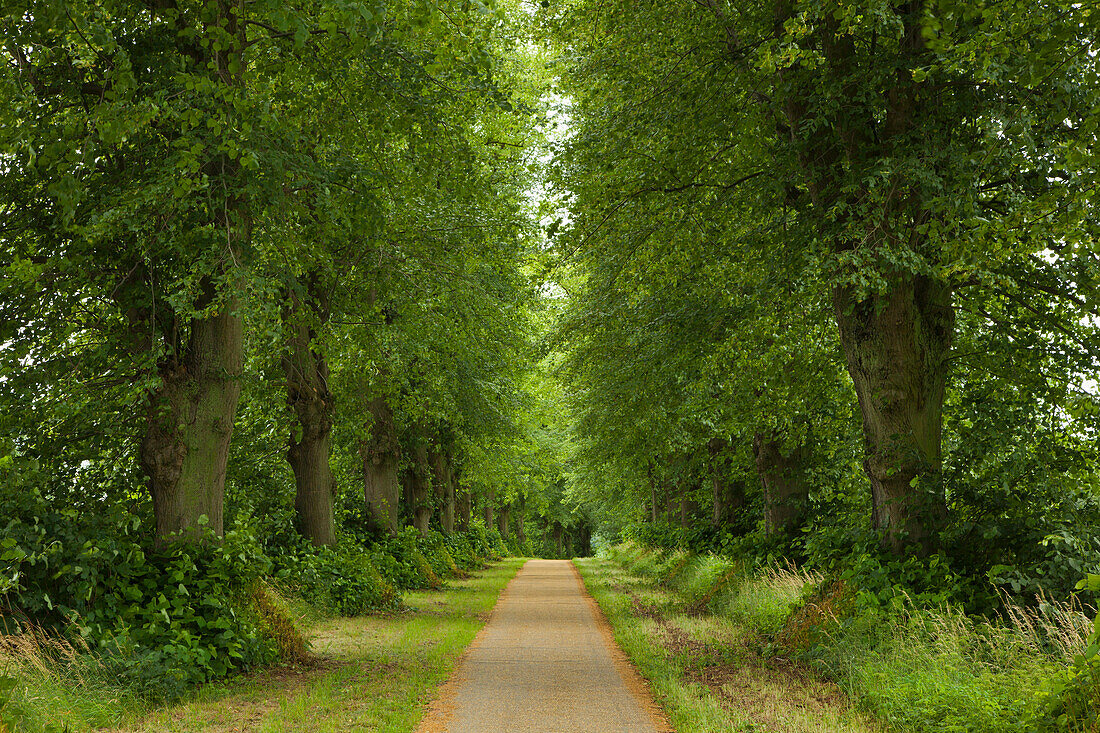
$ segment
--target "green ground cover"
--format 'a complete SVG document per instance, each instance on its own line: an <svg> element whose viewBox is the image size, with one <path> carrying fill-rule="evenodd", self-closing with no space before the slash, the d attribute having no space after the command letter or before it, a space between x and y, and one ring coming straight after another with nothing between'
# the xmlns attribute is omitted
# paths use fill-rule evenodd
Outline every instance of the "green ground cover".
<svg viewBox="0 0 1100 733"><path fill-rule="evenodd" d="M499 594L524 561L513 557L464 579L450 581L444 589L408 592L401 610L354 617L328 617L302 602L291 603L293 614L307 630L312 652L308 661L295 665L275 667L251 675L202 686L182 702L154 709L124 688L114 687L93 667L81 681L72 679L73 667L44 665L36 672L26 669L29 685L22 700L37 711L36 719L26 721L30 730L94 730L100 728L132 732L257 730L266 732L362 730L399 732L414 730L437 686L447 678L457 659L485 622Z"/></svg>

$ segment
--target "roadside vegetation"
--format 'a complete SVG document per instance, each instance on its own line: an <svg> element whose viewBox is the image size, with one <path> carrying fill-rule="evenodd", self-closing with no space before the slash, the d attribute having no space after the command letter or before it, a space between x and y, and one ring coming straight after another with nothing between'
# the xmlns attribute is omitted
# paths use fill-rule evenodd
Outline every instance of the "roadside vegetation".
<svg viewBox="0 0 1100 733"><path fill-rule="evenodd" d="M728 557L646 547L628 541L578 565L585 582L611 621L620 642L668 709L678 731L753 730L784 731L985 731L1001 733L1048 730L1095 731L1100 686L1081 653L1100 637L1094 626L1095 609L1049 599L1037 605L1007 604L995 618L969 616L958 607L919 605L897 586L889 611L845 581L775 562L757 565Z"/></svg>
<svg viewBox="0 0 1100 733"><path fill-rule="evenodd" d="M5 649L0 652L0 668L20 681L4 698L3 721L14 732L112 730L130 732L231 730L290 731L365 730L394 732L414 730L425 710L423 703L448 676L457 659L486 620L499 594L522 564L522 559L494 560L489 568L449 579L444 587L406 592L399 608L345 617L271 590L267 593L283 614L284 633L292 633L298 651L281 662L228 681L218 681L184 692L167 704L114 673L112 659L85 649L72 649L65 640L34 630L5 637Z"/></svg>
<svg viewBox="0 0 1100 733"><path fill-rule="evenodd" d="M320 2L292 8L280 1L100 2L77 4L19 0L5 7L0 55L0 497L0 726L34 730L112 724L120 711L190 698L203 686L313 659L296 607L347 619L398 613L413 592L438 589L498 557L584 553L589 535L584 516L562 505L555 435L556 391L543 389L535 345L550 320L530 280L544 259L530 191L541 179L546 80L523 3Z"/></svg>

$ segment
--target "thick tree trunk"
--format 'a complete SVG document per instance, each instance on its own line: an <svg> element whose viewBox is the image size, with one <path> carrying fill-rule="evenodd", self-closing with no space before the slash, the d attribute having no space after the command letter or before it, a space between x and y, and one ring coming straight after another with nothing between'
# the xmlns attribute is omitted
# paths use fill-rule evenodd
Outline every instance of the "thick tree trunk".
<svg viewBox="0 0 1100 733"><path fill-rule="evenodd" d="M581 557L589 557L592 555L591 542L591 528L586 524L579 529L577 554Z"/></svg>
<svg viewBox="0 0 1100 733"><path fill-rule="evenodd" d="M440 518L442 529L448 534L453 533L454 523L454 501L452 469L448 449L446 445L436 445L430 452L430 462L432 469L432 485L435 499L434 505L442 507L442 512Z"/></svg>
<svg viewBox="0 0 1100 733"><path fill-rule="evenodd" d="M145 433L139 451L141 465L149 480L158 539L177 533L190 541L202 535L200 520L205 516L207 525L219 538L224 532L224 488L229 448L240 391L240 377L243 370L243 321L237 313L239 281L235 274L251 241L251 216L239 177L240 163L220 154L205 160L203 173L211 178L211 191L221 199L211 201L211 225L225 244L217 276L206 280L195 306L202 312L216 305L217 310L190 320L187 346L181 355L159 366L160 385L150 396ZM193 38L195 52L218 91L243 87L244 51L248 47L244 23L230 0L214 0L204 4L220 35L220 43L208 47ZM233 126L236 112L228 103L221 108ZM225 277L221 289L214 282ZM194 26L195 34L205 32Z"/></svg>
<svg viewBox="0 0 1100 733"><path fill-rule="evenodd" d="M552 535L555 543L555 547L556 557L560 558L564 555L563 548L563 538L564 528L560 523L555 521L553 525L553 531Z"/></svg>
<svg viewBox="0 0 1100 733"><path fill-rule="evenodd" d="M141 464L148 478L153 501L157 535L162 538L175 532L193 539L201 534L200 517L207 517L207 526L219 537L223 534L224 487L229 447L240 390L240 376L243 369L243 328L241 318L234 313L238 302L231 298L213 315L192 321L188 344L182 363L161 369L162 384L152 396L147 415L146 432L140 448Z"/></svg>
<svg viewBox="0 0 1100 733"><path fill-rule="evenodd" d="M498 514L498 529L502 537L506 540L509 534L509 525L511 509L510 504L506 503L500 507Z"/></svg>
<svg viewBox="0 0 1100 733"><path fill-rule="evenodd" d="M872 488L872 527L881 533L884 543L896 552L913 543L925 554L933 548L937 531L947 514L941 475L942 410L948 373L948 358L955 326L950 288L920 276L898 277L886 293L857 302L849 289L837 289L834 300L841 341L862 412L865 450L864 466Z"/></svg>
<svg viewBox="0 0 1100 733"><path fill-rule="evenodd" d="M325 358L312 347L317 334L304 320L303 303L292 293L288 316L288 353L282 361L287 383L287 403L294 411L297 423L290 436L287 458L295 475L296 489L295 507L300 533L317 546L335 544L333 508L335 483L329 462L331 451L331 431L333 422L334 398L328 387L329 370Z"/></svg>
<svg viewBox="0 0 1100 733"><path fill-rule="evenodd" d="M424 536L428 534L430 520L433 513L432 500L432 485L431 470L427 445L422 441L417 441L412 454L412 463L407 468L403 477L409 499L413 522L413 526Z"/></svg>
<svg viewBox="0 0 1100 733"><path fill-rule="evenodd" d="M482 507L484 525L487 531L493 527L493 509L495 502L495 489L489 488Z"/></svg>
<svg viewBox="0 0 1100 733"><path fill-rule="evenodd" d="M368 403L368 418L367 427L370 433L368 438L360 442L359 450L363 468L364 496L368 519L377 528L391 534L396 533L400 527L399 508L402 488L399 473L401 455L400 444L391 408L384 398L376 397Z"/></svg>
<svg viewBox="0 0 1100 733"><path fill-rule="evenodd" d="M696 504L688 495L685 489L680 498L680 515L679 519L681 528L686 529L690 529L696 512L698 508Z"/></svg>
<svg viewBox="0 0 1100 733"><path fill-rule="evenodd" d="M765 519L765 529L768 534L794 534L803 524L808 501L809 491L805 469L807 448L804 444L785 455L782 450L782 445L774 434L769 436L758 434L754 438L753 447L757 468L764 489Z"/></svg>
<svg viewBox="0 0 1100 733"><path fill-rule="evenodd" d="M909 270L891 271L902 252L923 252L930 248L921 230L936 217L935 208L922 200L925 183L902 166L882 164L909 155L931 138L918 133L937 101L911 70L927 67L932 55L926 44L924 3L912 1L892 6L895 21L900 23L894 75L882 75L879 88L848 96L846 105L825 125L819 118L807 135L786 135L795 144L815 210L830 216L821 220L822 230L831 232L833 252L860 251L859 261L874 263L873 269L887 281L883 287L859 299L851 285L834 288L833 298L840 339L862 412L865 452L864 466L872 488L872 524L885 546L899 553L914 545L921 554L930 552L946 513L941 474L942 411L954 325L951 287ZM814 68L820 79L809 85L788 85L789 96L781 101L787 130L803 130L817 88L853 89L866 80L859 70L860 52L855 37L828 26L822 36L823 63ZM875 203L878 195L849 178L852 172L892 170L888 194ZM781 22L796 11L793 3L779 5ZM927 260L935 267L937 257L933 250ZM846 220L862 210L861 221ZM867 212L868 202L880 210Z"/></svg>

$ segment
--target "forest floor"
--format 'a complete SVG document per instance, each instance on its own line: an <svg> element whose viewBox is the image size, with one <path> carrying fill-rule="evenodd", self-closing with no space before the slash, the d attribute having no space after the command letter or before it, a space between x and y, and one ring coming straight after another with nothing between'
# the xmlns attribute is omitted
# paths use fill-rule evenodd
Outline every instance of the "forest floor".
<svg viewBox="0 0 1100 733"><path fill-rule="evenodd" d="M616 639L651 685L658 702L666 709L677 733L732 731L750 733L872 733L882 728L851 707L846 696L837 686L792 663L764 657L761 641L752 631L725 619L687 609L675 594L647 579L634 576L607 559L584 559L576 562L587 588L608 617Z"/></svg>
<svg viewBox="0 0 1100 733"><path fill-rule="evenodd" d="M451 581L445 590L407 593L404 597L406 609L400 613L319 620L309 631L314 659L309 665L277 668L249 677L203 687L191 701L153 711L115 730L120 733L257 731L262 733L364 731L407 733L414 730L440 685L449 677L456 662L489 617L499 595L523 564L523 559L507 559L465 580Z"/></svg>

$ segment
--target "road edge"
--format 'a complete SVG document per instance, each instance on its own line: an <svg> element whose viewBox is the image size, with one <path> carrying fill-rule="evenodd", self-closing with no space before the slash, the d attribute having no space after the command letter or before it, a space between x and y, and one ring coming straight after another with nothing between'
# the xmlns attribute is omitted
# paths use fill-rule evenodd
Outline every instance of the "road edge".
<svg viewBox="0 0 1100 733"><path fill-rule="evenodd" d="M615 639L613 628L599 604L589 592L579 571L572 559L568 562L581 593L587 604L615 667L619 673L624 685L647 714L658 733L676 733L665 710L658 704L649 681L642 676Z"/></svg>

